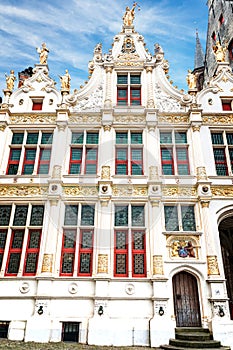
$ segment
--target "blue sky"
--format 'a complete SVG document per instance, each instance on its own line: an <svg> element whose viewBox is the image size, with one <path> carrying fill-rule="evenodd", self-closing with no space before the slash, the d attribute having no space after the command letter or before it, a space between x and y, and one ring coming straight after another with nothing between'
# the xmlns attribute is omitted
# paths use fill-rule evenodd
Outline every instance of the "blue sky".
<svg viewBox="0 0 233 350"><path fill-rule="evenodd" d="M30 66L34 67L40 61L35 47L41 47L41 43L45 42L50 51L48 61L50 77L57 81L57 87L60 88L59 75L63 75L67 68L71 76L71 90L78 89L88 77L88 63L92 58L95 45L101 41L103 48L103 53L107 53L111 46L114 36L122 30L122 19L126 6L132 6L133 0L71 0L67 1L57 0L1 0L0 5L0 96L4 95L1 90L6 87L5 80L5 73L9 74L9 70L13 69L18 78L18 72ZM144 36L147 48L153 54L154 44L158 42L162 47L165 53L165 58L169 61L170 67L169 75L178 88L187 90L186 80L187 70L194 68L195 36L196 28L198 28L199 35L204 51L206 38L208 9L205 0L141 0L137 3L142 7L140 11L136 10L134 23L136 31Z"/></svg>

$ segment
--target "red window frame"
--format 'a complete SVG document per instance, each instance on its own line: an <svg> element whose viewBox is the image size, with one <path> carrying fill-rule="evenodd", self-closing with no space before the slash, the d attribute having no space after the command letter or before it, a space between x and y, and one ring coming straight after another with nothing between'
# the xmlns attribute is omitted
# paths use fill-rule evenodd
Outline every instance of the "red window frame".
<svg viewBox="0 0 233 350"><path fill-rule="evenodd" d="M21 147L19 148L11 148L10 151L8 163L7 169L7 173L6 174L8 175L10 165L18 165L18 170L19 168L19 166L21 154L18 160L13 160L11 159L13 151L18 150L20 150L22 153L22 149Z"/></svg>
<svg viewBox="0 0 233 350"><path fill-rule="evenodd" d="M38 263L39 253L40 249L41 235L42 231L41 229L39 230L35 229L31 229L28 234L27 245L25 256L24 266L23 273L24 276L35 276L36 274ZM27 258L29 254L37 254L36 262L36 266L35 271L34 273L28 273L25 271L26 267ZM34 231L40 231L40 235L38 247L32 248L29 247L30 239L32 232L36 232Z"/></svg>
<svg viewBox="0 0 233 350"><path fill-rule="evenodd" d="M41 165L48 165L48 173L49 171L51 156L51 146L50 148L46 147L41 147L40 150L39 159L38 163L37 174L40 174L40 169ZM44 150L50 150L50 156L49 160L42 160L41 157ZM44 174L43 172L42 174Z"/></svg>
<svg viewBox="0 0 233 350"><path fill-rule="evenodd" d="M115 229L114 234L114 277L128 277L128 238L129 234L128 230L124 229ZM117 255L124 255L125 257L125 262L126 264L125 269L126 273L124 274L115 272L117 271ZM125 232L126 242L125 248L117 248L117 241L116 243L117 232Z"/></svg>
<svg viewBox="0 0 233 350"><path fill-rule="evenodd" d="M125 165L126 167L126 171L125 175L128 175L128 148L126 147L116 147L116 156L115 169L115 173L118 174L119 174L117 170L117 165ZM125 151L126 153L126 160L122 160L118 159L118 151Z"/></svg>
<svg viewBox="0 0 233 350"><path fill-rule="evenodd" d="M171 147L161 147L161 157L162 171L164 175L163 166L164 165L171 165L172 167L172 174L170 175L174 175L174 163L173 148ZM162 156L162 150L165 150L163 149L168 150L169 150L169 151L171 155L171 160L164 160Z"/></svg>
<svg viewBox="0 0 233 350"><path fill-rule="evenodd" d="M0 255L2 255L2 257L1 261L3 261L3 259L5 248L5 243L3 248L0 248ZM5 242L6 244L7 234L7 228L6 230L2 229L1 228L0 233L4 233L5 235ZM0 270L2 265L0 262Z"/></svg>
<svg viewBox="0 0 233 350"><path fill-rule="evenodd" d="M131 158L131 168L130 166L131 175L138 175L140 174L133 174L133 173L132 169L133 165L137 165L141 167L141 173L140 175L143 175L143 150L144 149L140 148L131 147L131 154L130 152ZM133 150L136 150L141 152L141 160L133 160L132 157Z"/></svg>
<svg viewBox="0 0 233 350"><path fill-rule="evenodd" d="M73 247L65 248L64 245L66 232L66 229L65 228L63 232L62 247L61 255L60 266L60 276L73 276L74 270L75 253L76 245L76 231L74 228L73 230L67 229L67 231L71 232L72 231L74 235L75 239L74 241L74 245ZM72 254L73 256L73 265L72 272L68 273L64 272L62 272L62 267L64 254L67 254L65 253Z"/></svg>
<svg viewBox="0 0 233 350"><path fill-rule="evenodd" d="M184 164L182 165L187 165L188 172L187 175L191 174L190 173L189 162L188 151L188 147L176 147L176 153L177 169L177 173L180 175L184 175L179 173L179 167L177 166ZM179 150L180 149L185 150L186 156L186 160L178 160L178 155L177 150Z"/></svg>
<svg viewBox="0 0 233 350"><path fill-rule="evenodd" d="M42 110L42 108L43 102L34 102L33 100L32 110Z"/></svg>
<svg viewBox="0 0 233 350"><path fill-rule="evenodd" d="M146 241L145 230L132 230L132 234L131 232L132 238L132 277L146 277ZM144 273L142 274L136 274L134 270L134 259L136 255L143 255L144 267ZM139 232L143 234L143 249L136 249L134 243L134 232Z"/></svg>
<svg viewBox="0 0 233 350"><path fill-rule="evenodd" d="M33 165L34 167L36 155L36 148L25 148L24 157L24 159L22 169L22 174L23 176L24 172L25 165ZM35 158L32 160L27 160L26 157L27 151L29 151L30 150L34 150L35 152Z"/></svg>
<svg viewBox="0 0 233 350"><path fill-rule="evenodd" d="M220 177L221 175L217 173L217 165L222 165L224 168L226 172L226 173L227 174L221 176L229 176L227 175L229 175L227 163L226 156L226 150L224 148L220 148L214 147L214 150L219 150L223 151L224 159L223 161L217 160L216 161L215 155L214 153L215 166L217 175L219 175Z"/></svg>
<svg viewBox="0 0 233 350"><path fill-rule="evenodd" d="M98 149L99 148L91 146L93 147L86 147L85 160L85 174L87 174L87 165L94 164L95 166L95 174L97 174L97 167L98 153ZM88 152L91 150L95 150L96 154L96 159L94 160L87 159ZM90 174L89 172L88 174ZM92 172L91 174L93 174Z"/></svg>
<svg viewBox="0 0 233 350"><path fill-rule="evenodd" d="M133 105L141 105L141 91L141 87L134 87L130 86L130 103L131 107ZM140 92L139 96L140 95L139 97L137 97L133 96L133 91L137 91L136 90ZM139 102L137 103L135 103L135 104L132 102L137 101Z"/></svg>
<svg viewBox="0 0 233 350"><path fill-rule="evenodd" d="M126 87L118 87L117 90L117 105L123 106L127 106L128 104L128 86ZM120 97L119 95L119 91L122 90L126 91L126 96L124 97ZM118 103L120 102L125 102L123 103Z"/></svg>
<svg viewBox="0 0 233 350"><path fill-rule="evenodd" d="M8 270L9 263L11 255L12 254L16 253L20 254L20 261L21 259L22 250L25 231L24 229L20 230L12 230L12 232L11 237L9 250L8 255L6 266L5 272L5 276L17 276L18 272L17 270L17 273L11 273L7 272ZM21 231L23 232L23 236L22 243L21 247L17 248L12 248L12 244L14 239L15 231ZM19 262L19 266L20 268L20 264Z"/></svg>
<svg viewBox="0 0 233 350"><path fill-rule="evenodd" d="M69 174L73 174L74 173L70 173L71 169L71 166L74 164L80 164L80 170L78 174L81 174L81 169L83 154L83 149L80 147L71 147L70 152L70 159L69 170ZM72 158L73 149L74 150L76 149L80 149L81 151L81 159L79 160L75 159L74 161Z"/></svg>
<svg viewBox="0 0 233 350"><path fill-rule="evenodd" d="M91 276L92 274L93 256L93 248L94 230L92 229L87 228L85 229L81 229L80 232L79 250L79 257L78 272L78 276ZM81 258L82 254L90 254L90 269L88 273L86 272L84 273L80 271L81 267ZM91 246L87 247L83 247L82 244L83 232L86 231L91 231L92 233L92 237Z"/></svg>

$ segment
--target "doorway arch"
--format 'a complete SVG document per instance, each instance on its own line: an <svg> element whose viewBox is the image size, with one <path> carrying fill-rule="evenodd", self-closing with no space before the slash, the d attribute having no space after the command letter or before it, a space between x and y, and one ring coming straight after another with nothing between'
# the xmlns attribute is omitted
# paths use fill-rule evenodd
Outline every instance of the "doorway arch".
<svg viewBox="0 0 233 350"><path fill-rule="evenodd" d="M233 212L231 212L231 216L228 216L220 222L219 227L219 233L221 248L223 264L226 281L227 292L229 299L229 308L231 319L233 319Z"/></svg>
<svg viewBox="0 0 233 350"><path fill-rule="evenodd" d="M196 277L189 273L185 271L181 271L173 276L172 282L173 286L173 290L174 308L176 320L176 327L201 327L201 320L200 309L198 288L197 281Z"/></svg>

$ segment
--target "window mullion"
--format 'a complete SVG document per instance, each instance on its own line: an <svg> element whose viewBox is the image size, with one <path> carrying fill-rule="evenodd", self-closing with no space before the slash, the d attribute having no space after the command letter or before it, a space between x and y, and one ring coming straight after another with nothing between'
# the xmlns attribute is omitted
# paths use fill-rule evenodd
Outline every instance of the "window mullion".
<svg viewBox="0 0 233 350"><path fill-rule="evenodd" d="M131 89L130 74L131 73L128 73L128 77L127 82L128 83L127 88L127 104L129 107L131 99L131 97L130 99L131 95L130 97Z"/></svg>
<svg viewBox="0 0 233 350"><path fill-rule="evenodd" d="M229 176L232 176L232 172L231 161L230 157L229 146L227 140L226 133L224 130L223 135L223 141L225 146L224 149L225 147L225 152L226 160L228 171Z"/></svg>
<svg viewBox="0 0 233 350"><path fill-rule="evenodd" d="M178 219L179 231L183 231L182 219L181 206L179 203L177 206L178 211L177 209L178 215Z"/></svg>
<svg viewBox="0 0 233 350"><path fill-rule="evenodd" d="M23 274L23 272L25 261L27 245L29 230L27 227L25 228L24 229L24 235L22 247L21 251L21 255L19 268L17 276L22 276ZM27 216L30 218L30 215Z"/></svg>

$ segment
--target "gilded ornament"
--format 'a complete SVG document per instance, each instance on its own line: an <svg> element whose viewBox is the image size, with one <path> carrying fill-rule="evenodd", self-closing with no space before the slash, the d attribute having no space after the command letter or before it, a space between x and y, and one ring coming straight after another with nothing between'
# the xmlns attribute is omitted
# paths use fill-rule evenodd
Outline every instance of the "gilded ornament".
<svg viewBox="0 0 233 350"><path fill-rule="evenodd" d="M200 132L200 130L201 126L199 125L192 125L192 128L193 132Z"/></svg>
<svg viewBox="0 0 233 350"><path fill-rule="evenodd" d="M164 274L163 265L163 259L162 255L154 255L153 258L153 275L162 275Z"/></svg>
<svg viewBox="0 0 233 350"><path fill-rule="evenodd" d="M49 51L49 49L47 48L45 43L42 43L42 47L41 48L37 48L37 53L38 51L39 55L40 64L47 64L47 60Z"/></svg>
<svg viewBox="0 0 233 350"><path fill-rule="evenodd" d="M197 167L196 171L197 175L197 179L198 181L203 180L207 181L208 180L206 170L207 169L203 166L204 167Z"/></svg>
<svg viewBox="0 0 233 350"><path fill-rule="evenodd" d="M0 186L0 196L24 196L22 197L29 196L42 196L48 193L48 187L43 186L24 186L20 185L10 186L12 185L5 186L1 185L3 186Z"/></svg>
<svg viewBox="0 0 233 350"><path fill-rule="evenodd" d="M108 273L108 255L106 254L98 254L98 267L97 272L100 273Z"/></svg>
<svg viewBox="0 0 233 350"><path fill-rule="evenodd" d="M197 76L195 74L194 75L190 69L189 68L188 73L186 79L189 89L196 89L197 85Z"/></svg>
<svg viewBox="0 0 233 350"><path fill-rule="evenodd" d="M0 131L4 131L6 127L6 124L2 123L0 125Z"/></svg>
<svg viewBox="0 0 233 350"><path fill-rule="evenodd" d="M8 90L12 91L14 88L14 83L16 80L16 76L14 74L14 70L11 70L9 75L8 76L5 72L6 82L6 86Z"/></svg>
<svg viewBox="0 0 233 350"><path fill-rule="evenodd" d="M99 123L101 122L101 116L97 115L93 116L94 115L87 116L89 115L85 115L79 116L73 115L69 117L69 122L71 123L75 123L79 124L82 123L88 124Z"/></svg>
<svg viewBox="0 0 233 350"><path fill-rule="evenodd" d="M233 190L232 186L224 186L218 187L212 186L211 189L213 196L224 197L233 197Z"/></svg>
<svg viewBox="0 0 233 350"><path fill-rule="evenodd" d="M110 180L110 166L102 166L101 173L101 179Z"/></svg>
<svg viewBox="0 0 233 350"><path fill-rule="evenodd" d="M113 187L113 195L119 197L138 196L143 196L143 197L148 195L148 191L147 187L142 187L136 186L130 185L132 186L122 185L116 185L114 186Z"/></svg>
<svg viewBox="0 0 233 350"><path fill-rule="evenodd" d="M159 123L176 124L187 124L189 121L189 116L183 115L184 116L180 115L179 116L175 115L171 116L167 115L168 116L159 116L158 119Z"/></svg>
<svg viewBox="0 0 233 350"><path fill-rule="evenodd" d="M65 195L72 196L79 196L83 197L88 196L97 196L98 194L98 190L97 186L64 186L63 188L63 192Z"/></svg>
<svg viewBox="0 0 233 350"><path fill-rule="evenodd" d="M63 90L67 90L69 93L70 89L70 83L71 79L70 74L69 74L67 69L66 68L65 73L63 76L59 76L61 84L61 89Z"/></svg>
<svg viewBox="0 0 233 350"><path fill-rule="evenodd" d="M201 201L201 207L204 208L209 208L210 201Z"/></svg>
<svg viewBox="0 0 233 350"><path fill-rule="evenodd" d="M192 237L188 236L177 236L175 237L173 236L169 238L168 239L169 254L171 258L198 258L197 244L197 240Z"/></svg>
<svg viewBox="0 0 233 350"><path fill-rule="evenodd" d="M219 41L218 40L214 46L213 44L213 49L215 56L217 62L225 62L226 56L226 49L227 51L226 47L222 47Z"/></svg>
<svg viewBox="0 0 233 350"><path fill-rule="evenodd" d="M220 275L219 269L218 265L217 256L207 256L208 275Z"/></svg>
<svg viewBox="0 0 233 350"><path fill-rule="evenodd" d="M192 197L197 195L197 191L195 187L183 187L179 186L173 187L165 186L167 187L163 187L162 194L163 192L163 196L168 197L174 197L183 196Z"/></svg>
<svg viewBox="0 0 233 350"><path fill-rule="evenodd" d="M208 125L232 125L233 123L233 114L229 114L231 115L226 115L222 116L218 115L207 116L203 116L203 124Z"/></svg>
<svg viewBox="0 0 233 350"><path fill-rule="evenodd" d="M38 124L36 123L50 124L55 123L57 118L56 115L15 115L10 117L10 123L12 124L17 123L21 123Z"/></svg>
<svg viewBox="0 0 233 350"><path fill-rule="evenodd" d="M123 17L123 24L126 26L131 26L133 23L133 21L135 17L135 9L137 5L137 4L135 1L133 5L131 10L127 5L125 13Z"/></svg>
<svg viewBox="0 0 233 350"><path fill-rule="evenodd" d="M130 123L139 124L145 123L145 116L140 116L142 115L138 116L124 115L122 116L115 116L115 120L114 121L115 123L126 124Z"/></svg>
<svg viewBox="0 0 233 350"><path fill-rule="evenodd" d="M42 274L44 272L48 272L52 273L53 261L53 254L44 254L43 257L42 266L42 271L41 269Z"/></svg>

